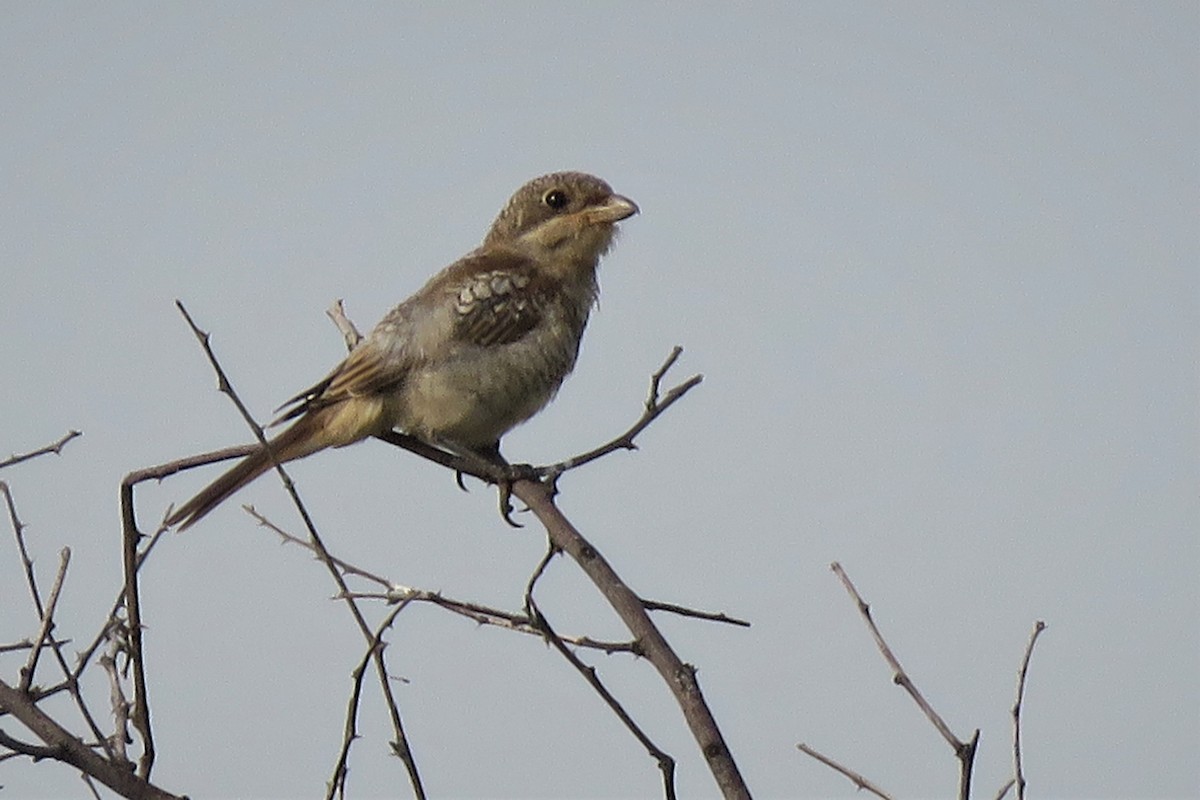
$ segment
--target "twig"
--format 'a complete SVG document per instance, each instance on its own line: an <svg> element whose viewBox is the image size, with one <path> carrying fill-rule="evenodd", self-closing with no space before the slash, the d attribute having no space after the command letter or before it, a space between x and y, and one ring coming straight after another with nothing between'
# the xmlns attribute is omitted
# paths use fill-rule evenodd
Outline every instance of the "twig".
<svg viewBox="0 0 1200 800"><path fill-rule="evenodd" d="M558 636L535 602L533 594L536 583L550 562L560 551L554 543L549 543L547 551L528 581L524 598L526 610L535 627L541 631L545 639L583 676L625 726L638 740L657 763L662 775L665 800L676 800L675 771L675 760L657 746L632 718L616 698L600 680L595 667L586 664L566 646L562 638Z"/></svg>
<svg viewBox="0 0 1200 800"><path fill-rule="evenodd" d="M22 640L8 644L0 645L0 654L24 650L28 650L34 647L34 642L27 638ZM71 642L71 639L56 639L50 638L47 642L53 646L62 646Z"/></svg>
<svg viewBox="0 0 1200 800"><path fill-rule="evenodd" d="M275 524L268 518L257 511L253 505L242 505L243 510L256 520L260 526L264 527L278 535L281 539L283 544L293 544L308 550L315 556L320 556L311 540L305 540L286 531ZM330 554L330 562L340 569L343 575L351 575L362 578L381 586L387 590L391 590L395 585L385 578L358 567ZM357 595L350 593L352 597Z"/></svg>
<svg viewBox="0 0 1200 800"><path fill-rule="evenodd" d="M46 759L57 760L59 756L59 748L32 744L16 739L0 729L0 744L12 751L11 755L7 754L2 758L6 759L16 756L26 756L35 761Z"/></svg>
<svg viewBox="0 0 1200 800"><path fill-rule="evenodd" d="M1014 750L1014 777L1017 800L1024 800L1026 784L1023 771L1021 740L1021 711L1023 703L1028 669L1035 644L1040 635L1047 628L1045 621L1037 620L1029 639L1019 671L1016 699L1012 708L1014 732L1013 744Z"/></svg>
<svg viewBox="0 0 1200 800"><path fill-rule="evenodd" d="M893 800L892 796L860 774L844 766L803 743L795 745L799 750L843 775L853 782L859 790L864 789L885 800Z"/></svg>
<svg viewBox="0 0 1200 800"><path fill-rule="evenodd" d="M32 559L29 554L23 534L25 526L19 518L9 486L6 482L0 480L0 493L4 496L8 512L11 527L16 539L17 547L34 607L39 619L45 616L41 597L38 587Z"/></svg>
<svg viewBox="0 0 1200 800"><path fill-rule="evenodd" d="M40 628L33 648L26 664L22 669L19 687L21 691L28 692L32 683L36 671L37 663L47 638L54 627L54 614L70 560L71 552L69 548L64 547L60 552L60 563L42 619Z"/></svg>
<svg viewBox="0 0 1200 800"><path fill-rule="evenodd" d="M338 298L325 313L333 322L338 329L342 333L345 344L348 350L353 349L362 338L361 334L350 319L346 316L342 299Z"/></svg>
<svg viewBox="0 0 1200 800"><path fill-rule="evenodd" d="M863 599L839 563L834 562L831 567L855 602L871 633L879 650L893 671L893 682L905 689L925 715L954 750L960 764L959 799L965 800L969 799L972 768L980 731L976 729L970 741L964 742L958 738L923 696L904 670L882 636L872 617L869 606Z"/></svg>
<svg viewBox="0 0 1200 800"><path fill-rule="evenodd" d="M108 625L116 625L124 627L127 623L119 617L120 612L125 606L127 587L123 584L110 609L107 624L84 650L79 653L77 663L71 677L72 681L77 681L90 662L95 653L109 635ZM139 571L155 546L161 539L166 530L161 525L137 555L135 567ZM130 476L126 476L126 481L130 481Z"/></svg>
<svg viewBox="0 0 1200 800"><path fill-rule="evenodd" d="M25 454L13 454L7 459L0 462L0 469L11 466L47 454L60 454L64 446L70 441L75 438L83 435L81 431L75 430L71 430L56 442Z"/></svg>
<svg viewBox="0 0 1200 800"><path fill-rule="evenodd" d="M649 611L664 611L684 616L743 627L751 627L751 622L727 616L723 613L708 612L692 609L674 604L649 600L643 600L643 606Z"/></svg>
<svg viewBox="0 0 1200 800"><path fill-rule="evenodd" d="M617 450L637 450L635 438L658 417L704 379L700 374L694 375L668 391L664 397L660 395L661 383L666 373L682 354L682 348L676 345L660 368L652 374L650 388L642 416L627 430L608 442L588 451L539 470L544 475L553 477L591 462Z"/></svg>

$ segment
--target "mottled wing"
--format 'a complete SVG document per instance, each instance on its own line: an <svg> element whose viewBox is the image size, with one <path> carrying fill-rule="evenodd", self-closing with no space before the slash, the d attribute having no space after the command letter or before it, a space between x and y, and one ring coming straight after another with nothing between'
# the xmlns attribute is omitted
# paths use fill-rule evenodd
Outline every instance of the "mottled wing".
<svg viewBox="0 0 1200 800"><path fill-rule="evenodd" d="M482 347L508 344L520 339L538 324L542 316L539 288L530 269L510 268L473 273L460 283L455 298L455 339Z"/></svg>

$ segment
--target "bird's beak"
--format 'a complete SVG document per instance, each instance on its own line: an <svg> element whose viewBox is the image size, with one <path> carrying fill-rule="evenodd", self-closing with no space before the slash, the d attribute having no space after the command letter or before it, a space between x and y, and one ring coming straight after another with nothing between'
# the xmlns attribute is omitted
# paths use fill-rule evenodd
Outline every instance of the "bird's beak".
<svg viewBox="0 0 1200 800"><path fill-rule="evenodd" d="M638 206L630 199L621 195L613 194L606 199L603 203L593 206L589 209L589 214L595 221L600 222L614 223L632 216L639 212Z"/></svg>

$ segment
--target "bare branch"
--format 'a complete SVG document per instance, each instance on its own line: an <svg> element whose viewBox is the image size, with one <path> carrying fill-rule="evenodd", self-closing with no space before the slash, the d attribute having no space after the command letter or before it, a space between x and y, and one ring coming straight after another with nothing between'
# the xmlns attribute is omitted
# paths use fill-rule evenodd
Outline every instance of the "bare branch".
<svg viewBox="0 0 1200 800"><path fill-rule="evenodd" d="M563 462L533 470L546 478L538 480L505 472L502 466L487 469L429 446L403 434L393 433L377 437L455 470L491 482L511 485L511 491L523 501L545 526L553 546L569 553L609 601L635 637L635 644L654 665L674 694L720 788L727 798L749 798L749 792L696 681L694 667L682 663L648 616L642 601L625 585L599 553L562 514L553 501L557 476L563 472L589 462L617 449L633 449L635 437L668 408L702 381L702 376L696 375L659 398L662 378L679 357L681 349L676 347L652 377L650 394L642 418L627 431L608 444Z"/></svg>
<svg viewBox="0 0 1200 800"><path fill-rule="evenodd" d="M1016 699L1012 708L1012 712L1014 731L1013 746L1014 750L1014 779L1017 800L1024 800L1026 784L1023 771L1021 740L1021 711L1023 703L1028 670L1034 647L1040 635L1047 627L1045 621L1037 620L1029 639L1019 671Z"/></svg>
<svg viewBox="0 0 1200 800"><path fill-rule="evenodd" d="M83 435L81 431L71 429L67 434L54 443L24 454L13 454L7 459L0 462L0 469L7 467L48 454L60 454L64 446L73 439Z"/></svg>
<svg viewBox="0 0 1200 800"><path fill-rule="evenodd" d="M313 543L309 540L305 540L286 531L275 524L271 520L260 513L251 505L242 505L243 510L256 520L261 527L265 527L279 536L284 544L296 545L308 550L315 556L321 558ZM330 554L330 562L339 568L343 575L359 577L379 585L389 592L396 585L380 576L358 567ZM363 594L350 592L348 597L359 597Z"/></svg>
<svg viewBox="0 0 1200 800"><path fill-rule="evenodd" d="M455 599L438 592L400 585L390 580L331 555L332 562L347 576L355 576L374 583L383 588L382 592L349 592L349 598L379 600L389 603L406 602L419 602L434 605L483 625L499 627L542 638L543 633L531 624L527 615L511 612L477 603ZM562 636L565 642L586 648L602 650L609 654L617 652L637 653L636 643L595 640L586 636ZM297 545L312 552L313 548L311 543L284 530L256 510L253 506L246 505L242 508L262 526L276 533L285 544ZM705 617L705 612L693 612L694 616ZM711 617L720 621L724 614Z"/></svg>
<svg viewBox="0 0 1200 800"><path fill-rule="evenodd" d="M583 453L553 464L522 469L518 466L509 468L449 453L406 434L393 431L378 435L376 438L407 450L459 473L470 475L486 482L503 485L517 480L532 477L549 478L553 482L563 473L577 468L618 450L635 450L637 437L663 413L703 380L703 375L694 375L660 397L661 380L682 352L682 348L676 347L652 377L650 391L643 414L631 427L608 442Z"/></svg>
<svg viewBox="0 0 1200 800"><path fill-rule="evenodd" d="M980 731L976 729L970 741L964 743L951 731L946 723L927 701L906 673L882 636L872 617L869 606L863 599L839 563L834 562L831 567L855 602L871 633L879 650L893 671L893 682L905 689L925 715L954 750L960 764L959 799L965 800L969 799L972 768Z"/></svg>
<svg viewBox="0 0 1200 800"><path fill-rule="evenodd" d="M860 774L844 766L803 743L795 745L799 750L843 775L853 782L859 790L864 789L885 800L893 800L892 796Z"/></svg>

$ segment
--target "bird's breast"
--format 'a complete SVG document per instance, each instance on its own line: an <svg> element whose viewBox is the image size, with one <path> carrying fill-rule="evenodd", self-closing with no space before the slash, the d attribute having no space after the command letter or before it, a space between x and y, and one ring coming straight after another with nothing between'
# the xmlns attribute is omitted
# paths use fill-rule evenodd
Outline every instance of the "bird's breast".
<svg viewBox="0 0 1200 800"><path fill-rule="evenodd" d="M444 357L413 369L396 397L398 428L431 441L450 442L469 449L494 444L507 431L532 416L550 401L574 365L586 316L581 320L564 317L547 321L515 342L483 346L463 343Z"/></svg>

